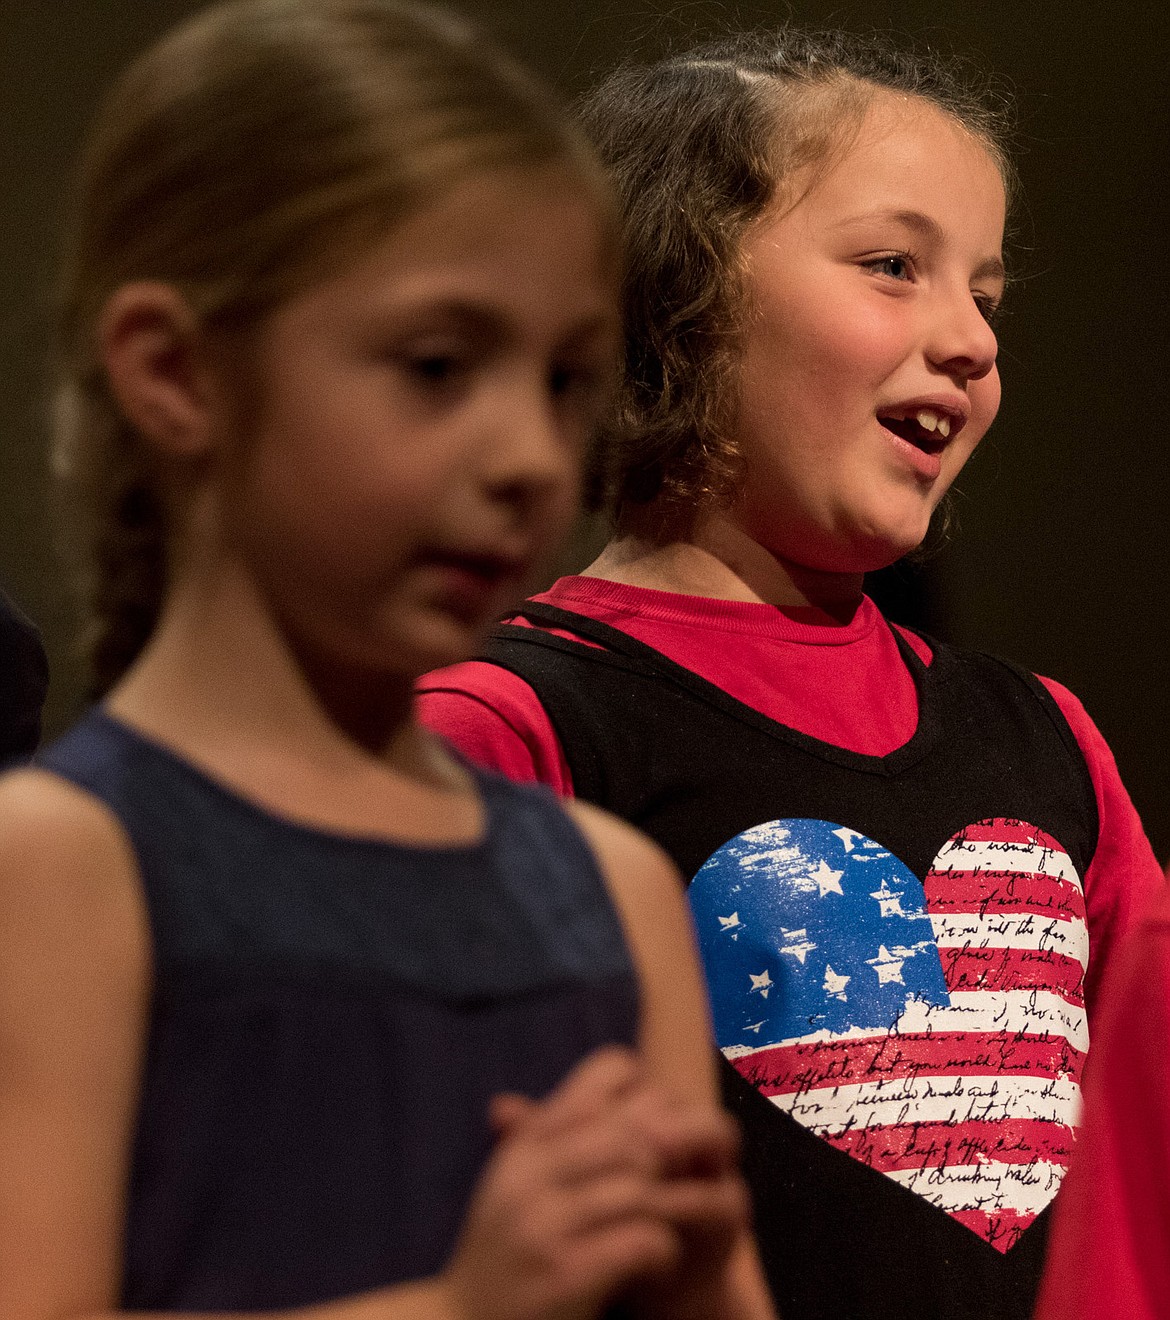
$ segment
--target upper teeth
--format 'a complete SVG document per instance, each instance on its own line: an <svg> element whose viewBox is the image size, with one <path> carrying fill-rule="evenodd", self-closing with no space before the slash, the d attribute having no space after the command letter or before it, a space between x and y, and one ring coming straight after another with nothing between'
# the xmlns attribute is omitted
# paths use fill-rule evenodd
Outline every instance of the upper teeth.
<svg viewBox="0 0 1170 1320"><path fill-rule="evenodd" d="M937 431L944 439L950 437L951 423L949 417L923 408L916 413L916 421L928 432Z"/></svg>

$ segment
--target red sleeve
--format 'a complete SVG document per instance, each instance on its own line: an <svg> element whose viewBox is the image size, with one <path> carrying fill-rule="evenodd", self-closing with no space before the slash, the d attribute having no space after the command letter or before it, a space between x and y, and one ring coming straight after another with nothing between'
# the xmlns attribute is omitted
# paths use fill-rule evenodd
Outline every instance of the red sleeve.
<svg viewBox="0 0 1170 1320"><path fill-rule="evenodd" d="M1170 1058L1170 896L1164 892L1154 913L1131 936L1107 978L1099 1025L1087 1065L1084 1121L1070 1171L1054 1208L1055 1220L1037 1320L1164 1320L1170 1313Z"/></svg>
<svg viewBox="0 0 1170 1320"><path fill-rule="evenodd" d="M1086 1006L1093 1023L1102 973L1111 961L1118 938L1124 934L1162 888L1165 880L1135 809L1122 782L1112 752L1079 700L1063 686L1048 678L1040 678L1065 717L1084 756L1095 793L1099 817L1099 837L1094 856L1083 879L1090 936L1090 959L1086 982Z"/></svg>
<svg viewBox="0 0 1170 1320"><path fill-rule="evenodd" d="M573 796L571 776L559 739L534 690L527 682L500 666L484 661L469 661L424 675L417 684L416 711L420 723L442 736L471 761L520 782L542 781L563 796Z"/></svg>

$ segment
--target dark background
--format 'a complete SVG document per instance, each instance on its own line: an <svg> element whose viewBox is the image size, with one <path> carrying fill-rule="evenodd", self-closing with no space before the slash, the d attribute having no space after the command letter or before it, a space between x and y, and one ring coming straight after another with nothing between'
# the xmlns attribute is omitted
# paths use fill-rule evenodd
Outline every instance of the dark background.
<svg viewBox="0 0 1170 1320"><path fill-rule="evenodd" d="M1170 800L1165 743L1170 722L1170 685L1163 681L1170 558L1161 514L1170 486L1166 409L1170 230L1166 189L1170 7L1162 3L1091 4L1086 0L944 4L907 0L839 4L637 0L464 0L462 10L487 23L514 50L571 94L621 57L657 52L738 25L771 24L788 17L805 24L885 28L960 52L999 74L1017 99L1023 193L1010 252L1017 279L1000 332L1004 401L999 419L960 481L958 530L927 567L886 584L898 613L949 639L1007 655L1077 691L1112 746L1159 855L1170 856ZM170 24L201 7L200 0L0 0L0 515L0 579L44 629L55 676L46 717L48 733L58 731L77 709L80 678L72 650L75 623L66 574L53 553L44 452L44 351L58 224L68 173L85 123L101 90L129 56Z"/></svg>

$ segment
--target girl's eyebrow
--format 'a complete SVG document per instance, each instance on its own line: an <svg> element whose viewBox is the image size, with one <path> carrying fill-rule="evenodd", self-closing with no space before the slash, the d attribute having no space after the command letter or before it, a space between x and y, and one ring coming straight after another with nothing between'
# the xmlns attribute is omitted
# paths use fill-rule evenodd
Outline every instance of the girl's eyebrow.
<svg viewBox="0 0 1170 1320"><path fill-rule="evenodd" d="M843 228L874 221L890 222L902 225L928 242L941 243L946 238L943 229L934 218L920 211L906 208L882 209L848 217L838 223L834 228ZM997 254L984 260L972 273L975 278L1006 278L1006 269L1001 256Z"/></svg>
<svg viewBox="0 0 1170 1320"><path fill-rule="evenodd" d="M409 328L418 323L445 321L472 332L483 334L497 334L505 332L509 319L506 312L489 298L480 299L458 295L422 295L392 301L387 305L374 307L374 314L392 323L401 324Z"/></svg>
<svg viewBox="0 0 1170 1320"><path fill-rule="evenodd" d="M453 330L487 340L506 341L514 339L521 333L521 322L506 308L489 298L482 300L455 295L408 302L404 305L378 309L376 318L389 329L408 332L435 327ZM563 338L577 341L615 333L619 326L619 318L614 310L600 304L595 308L589 308L578 318L563 328Z"/></svg>

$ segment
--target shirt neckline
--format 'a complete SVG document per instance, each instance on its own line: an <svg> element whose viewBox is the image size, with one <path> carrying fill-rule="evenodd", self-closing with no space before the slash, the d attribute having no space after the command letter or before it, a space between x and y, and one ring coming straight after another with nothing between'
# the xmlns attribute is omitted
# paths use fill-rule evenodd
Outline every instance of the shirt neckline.
<svg viewBox="0 0 1170 1320"><path fill-rule="evenodd" d="M572 574L561 578L534 599L566 608L585 606L584 613L603 607L607 612L634 615L677 626L711 628L801 645L844 646L867 639L883 620L880 612L869 597L863 595L851 620L843 625L834 621L811 622L794 617L783 608L760 602L736 601L664 591L652 588L622 584L608 579Z"/></svg>

